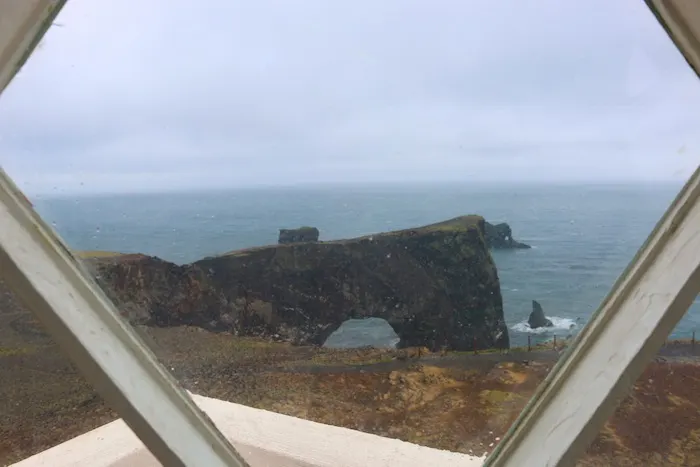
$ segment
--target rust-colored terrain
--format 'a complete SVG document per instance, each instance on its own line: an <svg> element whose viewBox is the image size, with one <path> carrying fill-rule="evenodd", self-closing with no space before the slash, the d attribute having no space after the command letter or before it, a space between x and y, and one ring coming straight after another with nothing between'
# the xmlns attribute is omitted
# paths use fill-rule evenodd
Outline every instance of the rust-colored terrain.
<svg viewBox="0 0 700 467"><path fill-rule="evenodd" d="M155 328L139 327L139 332L184 386L194 392L260 408L445 449L477 454L492 451L558 357L556 351L472 353L428 353L414 349L391 351L368 349L342 351L305 347L209 332L196 327ZM78 374L32 318L4 288L0 294L0 401L0 464L5 465L45 449L112 420L117 416ZM700 367L687 358L677 361L676 357L651 363L579 464L583 466L700 465Z"/></svg>

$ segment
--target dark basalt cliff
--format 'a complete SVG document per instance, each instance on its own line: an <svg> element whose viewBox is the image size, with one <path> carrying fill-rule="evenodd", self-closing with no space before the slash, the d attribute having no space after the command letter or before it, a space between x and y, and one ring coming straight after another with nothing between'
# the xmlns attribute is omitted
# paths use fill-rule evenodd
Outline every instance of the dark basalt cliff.
<svg viewBox="0 0 700 467"><path fill-rule="evenodd" d="M463 216L439 224L341 241L284 244L239 251L181 266L148 256L132 255L90 260L97 278L122 312L134 322L164 326L190 324L214 330L230 331L240 335L257 335L304 344L321 344L344 321L350 318L377 317L387 319L401 339L401 346L460 349L508 347L509 339L504 320L498 275L486 243L484 219L478 216Z"/></svg>

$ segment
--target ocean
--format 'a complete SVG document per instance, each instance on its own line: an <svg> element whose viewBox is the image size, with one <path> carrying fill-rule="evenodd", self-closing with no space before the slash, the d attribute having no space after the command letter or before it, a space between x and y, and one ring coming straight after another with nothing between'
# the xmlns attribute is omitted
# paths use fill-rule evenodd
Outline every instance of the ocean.
<svg viewBox="0 0 700 467"><path fill-rule="evenodd" d="M534 246L528 250L497 250L492 252L500 277L506 321L510 330L511 345L524 345L528 335L536 342L574 333L581 329L649 234L680 188L680 184L578 185L541 185L435 184L274 188L182 193L74 196L35 196L31 198L40 213L74 249L145 253L178 263L188 263L204 257L243 248L277 243L278 229L310 225L320 229L322 240L338 239L423 225L466 214L480 214L492 223L509 222L514 238ZM366 345L391 346L397 342L396 335L383 319L347 321L327 342L327 346L350 347ZM671 338L689 338L694 330L700 331L700 303L698 299L673 332ZM546 330L530 330L526 323L533 299L539 301L555 326Z"/></svg>

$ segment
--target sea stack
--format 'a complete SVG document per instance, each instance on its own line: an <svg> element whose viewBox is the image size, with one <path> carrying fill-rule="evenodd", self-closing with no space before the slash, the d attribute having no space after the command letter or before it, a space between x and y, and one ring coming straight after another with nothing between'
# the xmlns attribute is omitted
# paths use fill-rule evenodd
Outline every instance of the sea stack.
<svg viewBox="0 0 700 467"><path fill-rule="evenodd" d="M485 226L486 241L489 247L496 249L528 249L532 247L527 244L517 241L513 237L511 227L506 223L492 224L486 221Z"/></svg>
<svg viewBox="0 0 700 467"><path fill-rule="evenodd" d="M305 226L295 229L280 229L278 241L279 244L283 244L307 242L317 242L320 234L318 228Z"/></svg>
<svg viewBox="0 0 700 467"><path fill-rule="evenodd" d="M545 317L542 306L536 301L534 299L532 303L533 310L529 316L528 323L531 329L535 329L545 327L552 327L553 323Z"/></svg>

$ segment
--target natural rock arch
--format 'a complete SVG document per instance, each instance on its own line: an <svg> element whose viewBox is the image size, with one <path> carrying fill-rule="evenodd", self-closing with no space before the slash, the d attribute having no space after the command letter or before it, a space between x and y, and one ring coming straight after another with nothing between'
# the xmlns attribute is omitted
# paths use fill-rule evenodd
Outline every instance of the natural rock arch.
<svg viewBox="0 0 700 467"><path fill-rule="evenodd" d="M458 349L508 347L509 339L504 319L499 279L485 240L485 222L480 216L464 216L437 224L340 241L296 243L248 249L202 260L190 265L179 266L151 257L135 256L123 261L117 258L96 263L101 282L123 312L134 321L163 325L192 324L216 330L228 330L240 335L268 336L301 344L321 345L348 318L373 317L385 319L401 339L401 346Z"/></svg>

